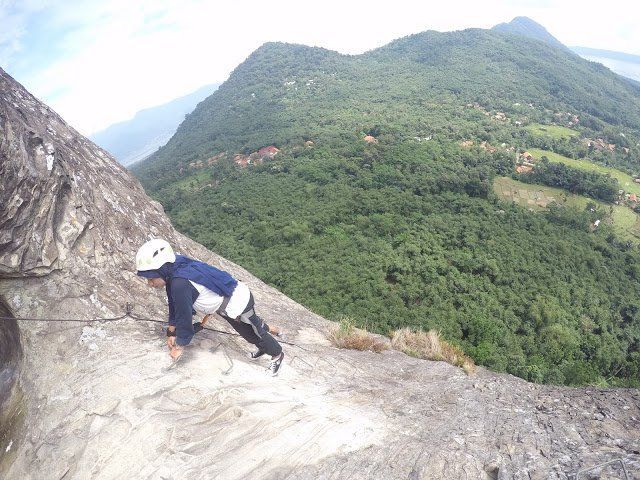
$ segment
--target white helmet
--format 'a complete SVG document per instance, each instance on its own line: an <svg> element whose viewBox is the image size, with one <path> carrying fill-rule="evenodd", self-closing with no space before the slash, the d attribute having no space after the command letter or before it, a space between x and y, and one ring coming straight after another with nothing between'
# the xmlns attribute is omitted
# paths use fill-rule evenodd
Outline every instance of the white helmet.
<svg viewBox="0 0 640 480"><path fill-rule="evenodd" d="M168 242L162 239L154 239L147 242L140 247L136 255L136 269L139 271L157 270L163 265L168 262L172 263L175 262L176 258L174 251Z"/></svg>

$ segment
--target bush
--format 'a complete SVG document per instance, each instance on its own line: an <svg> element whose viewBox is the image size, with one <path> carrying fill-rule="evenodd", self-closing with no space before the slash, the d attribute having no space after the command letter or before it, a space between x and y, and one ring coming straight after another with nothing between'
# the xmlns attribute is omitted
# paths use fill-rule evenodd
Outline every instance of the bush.
<svg viewBox="0 0 640 480"><path fill-rule="evenodd" d="M369 350L378 353L389 348L389 345L380 338L362 329L356 328L352 319L345 317L337 324L330 327L329 338L330 342L336 347L341 348L360 350Z"/></svg>
<svg viewBox="0 0 640 480"><path fill-rule="evenodd" d="M434 330L426 332L421 330L413 331L408 328L403 328L394 332L393 331L391 343L392 347L409 355L419 358L438 361L444 361L453 365L463 368L467 374L474 373L476 368L472 359L465 355L460 348L450 344L441 338L438 332Z"/></svg>

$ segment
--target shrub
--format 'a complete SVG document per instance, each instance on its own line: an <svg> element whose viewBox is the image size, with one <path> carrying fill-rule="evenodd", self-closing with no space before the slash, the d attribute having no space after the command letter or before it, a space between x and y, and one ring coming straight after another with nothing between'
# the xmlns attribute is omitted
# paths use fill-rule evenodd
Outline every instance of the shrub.
<svg viewBox="0 0 640 480"><path fill-rule="evenodd" d="M330 328L329 337L330 342L335 346L339 348L343 348L359 350L370 350L378 353L389 348L388 343L363 329L356 328L352 319L345 317Z"/></svg>
<svg viewBox="0 0 640 480"><path fill-rule="evenodd" d="M434 330L426 332L421 330L413 331L408 328L404 328L393 332L391 343L392 347L409 355L419 358L438 361L444 361L453 365L463 368L467 374L474 373L476 367L472 359L465 355L463 351L458 347L450 344L441 338L438 332Z"/></svg>

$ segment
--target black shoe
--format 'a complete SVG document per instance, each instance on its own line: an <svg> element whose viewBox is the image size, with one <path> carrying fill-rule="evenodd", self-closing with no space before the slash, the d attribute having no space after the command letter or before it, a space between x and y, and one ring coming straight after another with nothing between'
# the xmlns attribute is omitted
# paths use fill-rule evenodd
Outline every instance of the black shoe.
<svg viewBox="0 0 640 480"><path fill-rule="evenodd" d="M281 367L282 362L284 358L284 352L282 352L277 358L273 359L272 360L267 370L269 371L272 376L274 376L278 375L279 370Z"/></svg>
<svg viewBox="0 0 640 480"><path fill-rule="evenodd" d="M249 353L249 357L253 360L257 359L261 357L266 354L266 352L260 349L256 350L256 351Z"/></svg>

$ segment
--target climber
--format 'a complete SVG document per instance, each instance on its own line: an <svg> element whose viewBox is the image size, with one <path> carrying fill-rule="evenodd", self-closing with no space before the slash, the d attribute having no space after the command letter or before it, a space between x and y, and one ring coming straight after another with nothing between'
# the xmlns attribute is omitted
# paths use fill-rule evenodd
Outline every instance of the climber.
<svg viewBox="0 0 640 480"><path fill-rule="evenodd" d="M146 278L149 286L156 288L166 288L169 307L169 326L167 330L168 343L171 357L176 360L182 355L185 346L190 343L195 333L201 329L209 314L218 313L248 342L257 346L257 350L249 355L252 360L267 354L272 357L268 369L272 376L278 375L284 356L281 346L271 334L268 325L255 313L253 296L246 284L233 278L230 274L202 262L180 255L176 255L168 242L161 239L155 239L147 242L139 248L136 257L137 275ZM192 316L196 311L207 315L202 322L192 323Z"/></svg>

